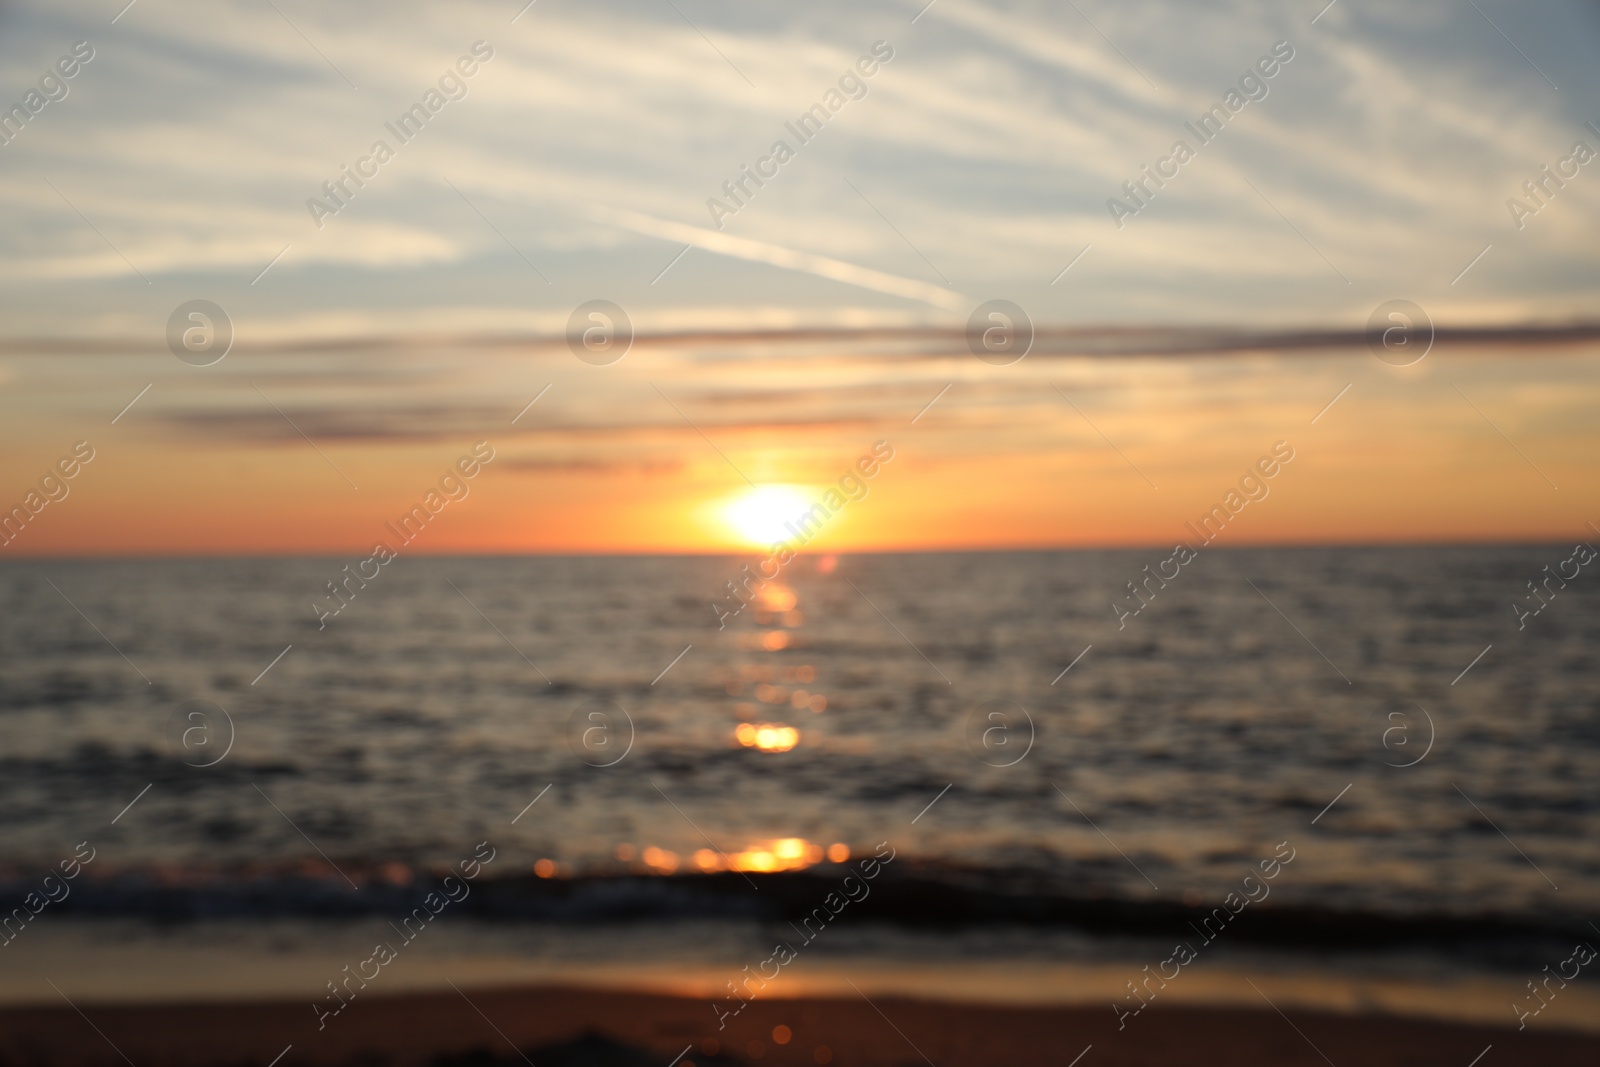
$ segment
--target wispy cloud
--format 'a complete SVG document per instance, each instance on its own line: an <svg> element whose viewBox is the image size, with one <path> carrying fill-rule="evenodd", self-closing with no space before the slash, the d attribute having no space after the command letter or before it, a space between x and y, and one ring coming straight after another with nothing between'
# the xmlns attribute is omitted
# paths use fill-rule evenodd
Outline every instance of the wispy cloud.
<svg viewBox="0 0 1600 1067"><path fill-rule="evenodd" d="M19 296L0 333L41 334L151 315L199 286L222 300L292 241L294 247L251 294L266 322L316 306L427 329L473 313L512 320L530 313L508 240L555 282L538 309L557 322L593 289L609 290L641 323L685 310L723 323L907 315L938 323L997 293L1022 301L1038 322L1185 320L1292 323L1361 321L1376 290L1402 290L1444 319L1455 309L1481 320L1569 315L1590 304L1599 253L1582 240L1600 217L1600 187L1574 181L1552 208L1453 290L1447 285L1464 261L1509 226L1504 200L1583 132L1580 102L1600 95L1600 77L1575 49L1599 30L1592 6L1560 1L1529 17L1525 46L1564 88L1556 95L1466 7L1338 10L1317 24L1242 2L1203 6L1133 1L1086 11L1149 80L1069 13L1032 1L942 5L910 31L890 30L867 9L752 9L696 20L756 86L738 80L668 6L623 0L620 7L536 7L514 27L492 2L294 8L296 24L362 91L356 92L266 4L224 0L205 21L143 4L110 29L38 0L1 9L0 102L23 91L71 40L91 36L100 55L5 153L0 193L22 218L0 234L0 275ZM1116 230L1104 204L1276 39L1292 40L1297 59L1133 226ZM696 224L724 179L758 156L876 39L888 34L897 53L868 89L722 232ZM304 204L478 37L493 45L496 58L335 218L318 230ZM953 282L936 284L894 231L854 199L846 179L894 198L880 207ZM1364 290L1359 296L1327 286L1327 269L1249 189L1248 179ZM126 261L50 191L45 175L67 191ZM1059 266L1091 240L1097 251L1053 289ZM130 261L156 282L157 295L129 293ZM836 295L795 283L794 271L850 286ZM463 207L447 180L492 218L504 239ZM692 249L658 287L648 284L683 246Z"/></svg>

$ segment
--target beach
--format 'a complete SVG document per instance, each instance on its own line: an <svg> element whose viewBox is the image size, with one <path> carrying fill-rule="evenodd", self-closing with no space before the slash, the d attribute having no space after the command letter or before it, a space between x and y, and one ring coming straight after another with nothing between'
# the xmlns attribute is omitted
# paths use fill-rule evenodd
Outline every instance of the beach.
<svg viewBox="0 0 1600 1067"><path fill-rule="evenodd" d="M538 986L400 996L359 1001L320 1031L304 1002L195 1003L148 1006L77 1004L0 1011L0 1063L34 1065L132 1063L140 1067L216 1064L266 1065L286 1049L282 1067L304 1064L414 1065L444 1063L644 1064L755 1063L777 1067L806 1064L973 1067L1071 1064L1082 1053L1081 1067L1153 1067L1160 1064L1364 1065L1368 1067L1465 1067L1492 1045L1482 1064L1536 1063L1549 1067L1593 1064L1600 1055L1600 1036L1445 1023L1392 1016L1181 1007L1152 1012L1121 1032L1104 1008L1005 1007L878 997L758 1000L720 1032L704 1000L635 993ZM773 1031L787 1026L790 1040L775 1044Z"/></svg>

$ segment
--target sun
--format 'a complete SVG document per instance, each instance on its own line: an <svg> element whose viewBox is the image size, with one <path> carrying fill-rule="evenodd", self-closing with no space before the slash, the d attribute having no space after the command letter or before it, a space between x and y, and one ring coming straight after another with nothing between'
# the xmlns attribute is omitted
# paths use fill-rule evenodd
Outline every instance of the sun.
<svg viewBox="0 0 1600 1067"><path fill-rule="evenodd" d="M752 489L727 503L721 509L721 518L747 543L765 548L790 539L795 535L784 524L792 523L811 506L812 501L799 487L787 485L767 485Z"/></svg>

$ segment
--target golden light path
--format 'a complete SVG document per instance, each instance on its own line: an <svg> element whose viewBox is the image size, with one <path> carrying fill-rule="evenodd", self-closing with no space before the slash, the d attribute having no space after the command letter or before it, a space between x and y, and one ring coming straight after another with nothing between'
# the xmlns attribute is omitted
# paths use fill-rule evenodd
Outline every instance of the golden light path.
<svg viewBox="0 0 1600 1067"><path fill-rule="evenodd" d="M723 871L756 872L766 873L804 869L825 861L840 865L850 859L851 851L847 844L838 842L825 846L800 838L781 838L753 842L738 852L726 853L707 848L697 850L688 857L694 868L704 873ZM616 858L638 870L667 875L677 872L684 862L676 852L654 846L637 849L632 844L620 844L615 851ZM542 858L533 865L536 875L541 878L566 877L571 873L569 868L548 858Z"/></svg>
<svg viewBox="0 0 1600 1067"><path fill-rule="evenodd" d="M735 730L736 739L745 747L753 747L765 752L785 752L794 748L800 740L799 731L792 727L780 724L763 724L741 723Z"/></svg>
<svg viewBox="0 0 1600 1067"><path fill-rule="evenodd" d="M801 743L801 730L781 722L751 721L763 708L767 715L781 714L779 709L822 713L828 708L828 697L811 689L818 677L814 665L770 662L741 664L736 668L719 668L713 675L731 697L754 697L733 706L740 720L732 733L739 745L769 754L790 752ZM735 852L703 847L685 855L654 845L617 844L612 856L636 873L659 875L729 871L766 873L801 870L825 861L841 864L849 859L850 847L842 841L826 846L794 836L753 841ZM768 485L741 494L723 505L723 519L746 540L766 547L791 535L784 526L808 506L810 497L796 486ZM787 646L787 631L804 625L796 589L776 579L760 586L748 602L758 631L743 636L762 638L757 647L772 653ZM534 871L539 878L565 878L575 873L570 864L546 857L535 862ZM774 642L763 639L774 637L786 639Z"/></svg>

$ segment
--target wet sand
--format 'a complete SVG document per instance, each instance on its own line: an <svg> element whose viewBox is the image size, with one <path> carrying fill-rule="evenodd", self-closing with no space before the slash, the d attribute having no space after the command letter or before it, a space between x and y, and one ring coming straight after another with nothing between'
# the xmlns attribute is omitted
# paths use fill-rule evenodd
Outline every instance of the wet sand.
<svg viewBox="0 0 1600 1067"><path fill-rule="evenodd" d="M1527 1031L1394 1017L1230 1008L1152 1007L1120 1031L1110 1008L1000 1007L920 1001L891 997L757 1001L721 1028L706 1000L570 988L519 988L356 999L322 1028L308 1003L210 1003L151 1006L77 1004L0 1010L0 1063L7 1065L268 1065L288 1048L277 1065L326 1064L402 1067L431 1063L628 1064L661 1067L737 1062L772 1067L795 1065L981 1067L996 1065L1070 1065L1083 1053L1079 1067L1237 1064L1385 1067L1467 1067L1490 1046L1479 1067L1528 1062L1554 1067L1600 1063L1600 1036L1528 1027ZM788 1027L787 1043L774 1041L777 1027Z"/></svg>

